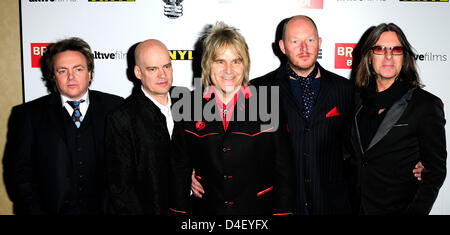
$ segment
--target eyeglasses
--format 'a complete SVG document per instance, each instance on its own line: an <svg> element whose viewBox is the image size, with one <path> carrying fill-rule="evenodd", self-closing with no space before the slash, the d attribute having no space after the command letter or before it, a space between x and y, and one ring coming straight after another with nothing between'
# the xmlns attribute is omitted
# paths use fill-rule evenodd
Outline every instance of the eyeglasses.
<svg viewBox="0 0 450 235"><path fill-rule="evenodd" d="M387 50L390 50L392 53L392 55L403 55L404 51L404 48L401 46L388 47L382 46L375 46L371 48L374 54L381 55L385 55Z"/></svg>

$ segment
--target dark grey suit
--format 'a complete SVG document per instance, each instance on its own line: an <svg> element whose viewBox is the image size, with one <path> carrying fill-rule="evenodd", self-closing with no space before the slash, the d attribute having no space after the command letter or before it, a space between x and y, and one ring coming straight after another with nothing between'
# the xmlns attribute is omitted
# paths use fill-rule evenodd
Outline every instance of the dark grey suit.
<svg viewBox="0 0 450 235"><path fill-rule="evenodd" d="M9 122L7 141L3 162L4 166L4 178L7 191L14 205L14 213L19 214L96 214L105 213L107 209L106 193L103 157L104 125L106 114L122 102L122 98L117 96L90 90L89 95L90 104L80 128L76 128L69 114L62 105L59 93L54 93L15 107L13 108Z"/></svg>

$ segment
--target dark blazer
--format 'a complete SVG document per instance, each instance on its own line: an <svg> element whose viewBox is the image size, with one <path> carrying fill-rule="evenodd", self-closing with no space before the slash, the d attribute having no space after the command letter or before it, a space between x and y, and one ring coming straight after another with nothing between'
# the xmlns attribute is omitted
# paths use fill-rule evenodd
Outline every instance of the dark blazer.
<svg viewBox="0 0 450 235"><path fill-rule="evenodd" d="M107 165L108 182L109 190L115 213L120 214L168 214L168 169L170 150L170 138L166 124L165 117L160 110L150 99L146 97L141 89L136 89L124 102L120 107L108 116L105 133L105 153Z"/></svg>
<svg viewBox="0 0 450 235"><path fill-rule="evenodd" d="M119 104L123 99L117 96L90 90L89 95L90 104L84 119L79 129L77 129L71 119L69 114L62 105L59 93L54 93L26 103L13 108L9 121L7 140L3 161L5 186L14 206L14 213L19 214L94 214L105 213L106 207L106 189L103 158L104 126L106 114Z"/></svg>
<svg viewBox="0 0 450 235"><path fill-rule="evenodd" d="M259 112L253 108L259 107L257 102L250 108L251 103L261 97L253 90L250 97L245 98L244 94L240 91L233 113L234 120L230 121L227 130L225 131L220 117L216 116L213 121L200 114L200 120L190 119L194 121L184 120L175 124L173 135L173 141L176 147L173 166L174 179L171 206L172 211L177 212L188 210L188 200L192 169L196 171L197 178L206 192L201 199L194 198L193 210L187 213L206 215L268 215L282 213L292 213L295 201L293 183L293 167L286 127L281 117L277 126L269 121L265 122L261 121L260 116L252 120L249 119L249 112ZM191 104L202 103L202 108L208 112L215 109L216 105L214 94L210 98L203 97L196 101L194 97ZM218 111L210 113L220 115ZM238 118L245 116L245 120Z"/></svg>
<svg viewBox="0 0 450 235"><path fill-rule="evenodd" d="M287 118L293 150L293 156L296 168L297 189L297 214L304 214L307 207L309 214L317 215L324 214L346 214L351 213L348 191L348 182L345 178L344 146L345 140L349 138L353 99L353 89L349 80L319 67L321 75L320 90L309 121L304 119L302 113L303 106L297 100L290 83L287 69L284 65L276 70L261 77L250 81L251 84L270 86L279 86L282 108Z"/></svg>
<svg viewBox="0 0 450 235"><path fill-rule="evenodd" d="M357 95L357 107L355 114L352 131L352 145L356 154L352 160L352 164L355 170L356 187L357 209L366 214L388 214L399 213L428 214L431 209L446 176L446 157L445 122L442 102L437 96L418 88L409 91L388 110L385 116L367 149L362 148L358 130L357 117L362 107L362 103ZM411 171L419 160L425 167L422 173L422 181L417 181Z"/></svg>

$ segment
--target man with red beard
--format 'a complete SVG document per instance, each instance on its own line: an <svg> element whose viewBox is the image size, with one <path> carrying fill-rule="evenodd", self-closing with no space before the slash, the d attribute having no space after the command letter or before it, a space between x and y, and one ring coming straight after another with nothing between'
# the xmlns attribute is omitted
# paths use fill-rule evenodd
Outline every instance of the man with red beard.
<svg viewBox="0 0 450 235"><path fill-rule="evenodd" d="M296 169L297 183L297 214L319 215L324 214L351 214L347 182L344 176L344 145L349 133L349 126L352 112L353 89L349 80L324 69L317 61L318 55L322 40L319 36L316 25L312 19L306 16L293 16L284 24L282 38L279 42L280 49L287 58L287 64L281 66L276 70L252 81L251 84L258 86L279 86L281 108L285 113L288 120L288 129L290 133Z"/></svg>

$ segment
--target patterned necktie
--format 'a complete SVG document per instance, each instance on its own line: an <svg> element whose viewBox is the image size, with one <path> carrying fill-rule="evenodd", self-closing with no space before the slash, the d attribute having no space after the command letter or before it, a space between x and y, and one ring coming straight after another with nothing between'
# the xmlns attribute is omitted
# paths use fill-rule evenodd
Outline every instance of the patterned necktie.
<svg viewBox="0 0 450 235"><path fill-rule="evenodd" d="M315 78L318 72L318 67L319 67L316 62L314 69L307 77L303 77L296 74L292 69L289 64L287 66L289 75L299 81L300 87L302 91L303 111L303 115L307 121L309 119L311 115L315 100L315 96L314 91L312 87L312 82Z"/></svg>
<svg viewBox="0 0 450 235"><path fill-rule="evenodd" d="M82 115L78 106L86 100L82 99L78 101L67 101L67 102L74 110L72 114L72 120L78 128L80 127L81 123L81 119Z"/></svg>

